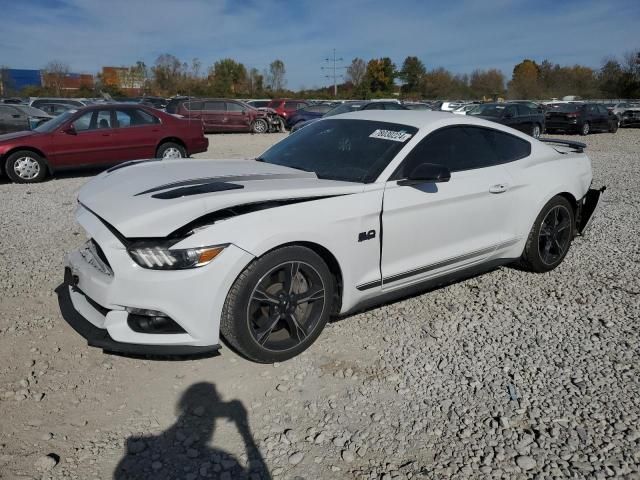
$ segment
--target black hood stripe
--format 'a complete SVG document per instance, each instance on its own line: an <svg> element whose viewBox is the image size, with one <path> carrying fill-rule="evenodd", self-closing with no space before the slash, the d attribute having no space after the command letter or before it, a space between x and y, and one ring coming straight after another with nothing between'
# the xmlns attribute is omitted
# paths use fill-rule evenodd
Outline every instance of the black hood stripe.
<svg viewBox="0 0 640 480"><path fill-rule="evenodd" d="M240 181L273 180L286 179L317 178L316 174L312 172L300 172L302 173L282 174L265 174L228 176L208 177L186 180L169 183L149 189L134 195L138 196L165 190L172 188L213 183Z"/></svg>

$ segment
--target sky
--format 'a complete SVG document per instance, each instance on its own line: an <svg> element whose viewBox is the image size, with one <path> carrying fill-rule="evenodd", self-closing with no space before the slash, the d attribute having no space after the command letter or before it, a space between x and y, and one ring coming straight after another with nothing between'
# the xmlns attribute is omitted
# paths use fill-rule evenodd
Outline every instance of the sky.
<svg viewBox="0 0 640 480"><path fill-rule="evenodd" d="M125 66L140 60L151 66L160 53L170 53L187 62L197 57L206 68L219 59L229 57L262 71L276 58L285 62L287 86L292 89L313 88L331 84L321 67L329 65L323 59L332 56L334 47L344 66L357 56L366 59L388 56L399 66L407 55L419 56L428 69L443 67L457 73L469 73L475 69L499 68L509 79L514 65L527 57L541 62L544 58L562 65L581 64L597 68L607 56L619 56L640 48L640 0L340 0L0 0L3 19L0 40L0 65L15 68L43 68L51 59L67 63L75 73L97 73L101 66Z"/></svg>

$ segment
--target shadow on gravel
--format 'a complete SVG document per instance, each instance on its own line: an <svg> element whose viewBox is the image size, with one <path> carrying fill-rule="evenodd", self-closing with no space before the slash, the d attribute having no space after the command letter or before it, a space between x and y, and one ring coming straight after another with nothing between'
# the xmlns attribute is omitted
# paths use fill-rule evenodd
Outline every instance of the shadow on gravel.
<svg viewBox="0 0 640 480"><path fill-rule="evenodd" d="M157 436L131 436L126 441L126 453L117 466L113 476L114 480L152 479L157 480L180 478L193 480L203 477L223 480L248 479L271 480L271 476L249 429L247 411L238 399L227 402L221 401L214 384L203 382L193 385L184 392L178 404L180 415L175 424ZM210 447L218 419L227 419L235 424L243 440L248 461L247 468L242 467L236 458L223 450Z"/></svg>

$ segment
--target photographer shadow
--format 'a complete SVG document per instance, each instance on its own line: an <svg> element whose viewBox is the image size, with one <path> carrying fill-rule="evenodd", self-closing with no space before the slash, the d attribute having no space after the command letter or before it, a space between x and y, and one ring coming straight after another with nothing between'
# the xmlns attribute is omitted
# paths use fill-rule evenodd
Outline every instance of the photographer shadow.
<svg viewBox="0 0 640 480"><path fill-rule="evenodd" d="M272 480L268 469L254 440L248 424L247 410L239 400L225 402L221 400L214 385L205 381L193 385L184 392L178 404L180 414L175 424L157 436L131 436L126 441L126 453L117 466L113 476L114 480L167 479L187 479L210 478L224 480L246 479L255 480L259 479ZM217 419L227 419L234 422L243 440L248 461L245 469L231 453L209 446L214 435Z"/></svg>

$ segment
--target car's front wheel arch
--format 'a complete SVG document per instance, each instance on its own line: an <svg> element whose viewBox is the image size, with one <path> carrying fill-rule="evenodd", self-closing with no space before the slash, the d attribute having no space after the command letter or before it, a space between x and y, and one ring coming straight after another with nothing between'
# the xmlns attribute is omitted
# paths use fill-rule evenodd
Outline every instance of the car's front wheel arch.
<svg viewBox="0 0 640 480"><path fill-rule="evenodd" d="M4 165L8 157L15 153L19 151L25 151L32 152L40 156L46 165L47 169L49 175L53 174L54 170L51 163L47 157L44 152L39 149L29 146L25 146L23 147L16 147L4 153L0 158L0 172L7 174L4 170L5 165Z"/></svg>

